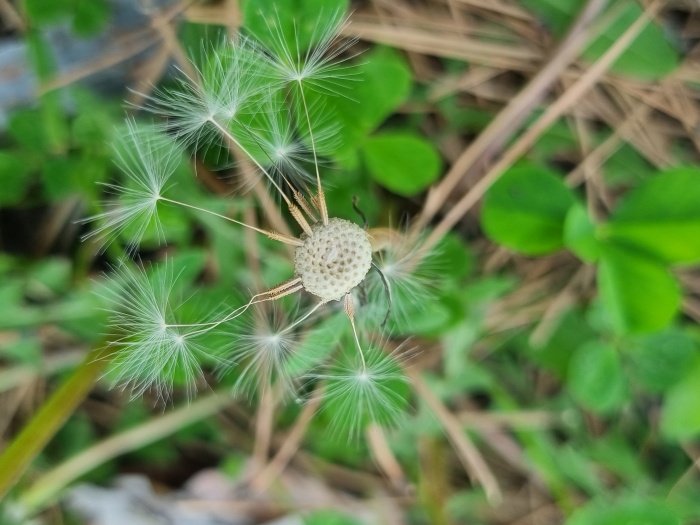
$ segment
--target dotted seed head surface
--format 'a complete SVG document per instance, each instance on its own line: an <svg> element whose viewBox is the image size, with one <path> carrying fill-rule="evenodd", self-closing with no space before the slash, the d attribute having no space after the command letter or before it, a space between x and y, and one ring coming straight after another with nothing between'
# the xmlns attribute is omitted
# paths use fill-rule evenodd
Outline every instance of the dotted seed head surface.
<svg viewBox="0 0 700 525"><path fill-rule="evenodd" d="M294 261L296 276L300 278L304 289L326 301L339 300L362 281L370 269L372 261L372 249L367 232L352 222L337 218L330 218L327 225L320 224L312 226L313 234L302 238L305 244L296 249Z"/></svg>

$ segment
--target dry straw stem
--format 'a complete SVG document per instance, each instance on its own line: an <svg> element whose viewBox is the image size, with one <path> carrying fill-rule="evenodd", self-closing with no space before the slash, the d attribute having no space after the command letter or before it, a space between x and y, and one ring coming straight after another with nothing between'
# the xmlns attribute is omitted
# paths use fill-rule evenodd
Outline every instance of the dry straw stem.
<svg viewBox="0 0 700 525"><path fill-rule="evenodd" d="M531 14L525 10L517 6L504 3L499 0L457 0L459 3L486 10L503 15L507 17L530 22L533 18Z"/></svg>
<svg viewBox="0 0 700 525"><path fill-rule="evenodd" d="M375 423L368 425L365 433L372 456L381 470L389 480L393 487L401 491L405 491L408 485L407 480L400 463L396 458L388 444L382 427Z"/></svg>
<svg viewBox="0 0 700 525"><path fill-rule="evenodd" d="M662 81L659 91L645 97L645 104L636 104L610 136L589 152L586 156L566 177L566 183L573 186L578 184L584 179L587 172L597 172L606 160L617 151L622 143L632 141L636 130L648 128L648 120L652 113L653 106L661 104L669 95L667 91L673 84L679 80L688 63L687 59L674 73ZM675 115L682 118L689 112L682 112ZM695 140L700 140L694 132L689 136ZM646 154L644 148L637 148L641 153Z"/></svg>
<svg viewBox="0 0 700 525"><path fill-rule="evenodd" d="M297 418L291 430L288 434L283 443L274 457L267 465L254 476L250 482L251 487L258 493L263 493L284 470L300 447L309 425L318 409L322 398L322 386L320 386L306 405Z"/></svg>
<svg viewBox="0 0 700 525"><path fill-rule="evenodd" d="M428 405L439 421L467 472L483 486L487 498L490 504L497 506L503 502L503 494L495 476L475 446L463 430L461 424L451 412L447 409L424 381L419 373L411 369L406 369L406 374L410 377L411 382L419 397Z"/></svg>
<svg viewBox="0 0 700 525"><path fill-rule="evenodd" d="M267 462L270 446L271 439L274 429L275 420L274 419L277 394L276 396L277 385L266 385L262 391L255 418L255 439L252 454L254 465L263 465ZM266 381L261 376L261 382Z"/></svg>
<svg viewBox="0 0 700 525"><path fill-rule="evenodd" d="M457 185L470 171L488 161L521 126L525 120L539 104L561 74L577 57L592 35L590 29L597 16L607 4L607 0L589 0L569 32L551 58L531 81L527 85L498 115L479 135L457 160L443 179L429 191L424 207L416 223L416 228L421 231L438 212Z"/></svg>
<svg viewBox="0 0 700 525"><path fill-rule="evenodd" d="M62 489L76 479L109 460L159 440L174 433L183 428L217 413L231 403L231 398L225 393L213 393L174 411L104 440L83 451L40 477L23 495L21 499L24 508L32 512L40 511L53 501Z"/></svg>
<svg viewBox="0 0 700 525"><path fill-rule="evenodd" d="M22 365L6 369L0 370L0 394L1 394L32 380L40 376L49 376L62 371L73 368L79 364L84 358L85 354L85 350L69 349L55 355L46 356L39 368L32 366Z"/></svg>
<svg viewBox="0 0 700 525"><path fill-rule="evenodd" d="M344 36L357 37L373 42L387 45L408 51L424 54L448 57L504 69L529 71L533 69L535 64L543 58L537 50L525 47L490 43L479 39L457 34L452 36L443 34L433 34L410 28L395 26L389 26L369 21L364 21L358 17L353 19L353 23L341 32Z"/></svg>
<svg viewBox="0 0 700 525"><path fill-rule="evenodd" d="M13 4L10 3L9 0L0 0L0 18L2 18L8 26L15 29L21 33L25 32L27 27L25 21Z"/></svg>
<svg viewBox="0 0 700 525"><path fill-rule="evenodd" d="M425 245L428 249L434 246L461 218L473 205L477 203L488 189L506 169L531 148L538 138L544 132L591 88L634 40L646 25L663 6L665 0L656 0L646 8L644 12L606 52L566 91L552 104L548 107L542 116L526 131L519 138L487 172L468 193L464 195L437 225L426 240Z"/></svg>
<svg viewBox="0 0 700 525"><path fill-rule="evenodd" d="M487 415L479 421L479 431L485 445L500 456L513 470L520 473L538 488L541 492L546 494L550 492L546 482L539 472L528 460L522 446L513 435L496 422L496 418L490 419ZM479 412L471 412L467 414L459 414L460 421L466 428L470 428L470 421L473 416L478 416Z"/></svg>
<svg viewBox="0 0 700 525"><path fill-rule="evenodd" d="M170 63L170 59L173 58L181 70L191 78L195 78L196 72L183 48L179 43L176 31L173 26L172 21L167 21L164 23L155 23L155 19L151 24L160 37L161 45L157 53L146 65L147 70L140 75L141 83L147 86L154 86L166 71ZM133 106L139 106L148 97L148 93L135 92L131 92L126 101Z"/></svg>
<svg viewBox="0 0 700 525"><path fill-rule="evenodd" d="M110 48L118 50L112 53L100 55L97 59L91 61L74 70L45 82L39 86L38 91L39 96L51 91L61 88L134 57L137 54L162 41L162 36L154 36L154 29L158 30L162 26L171 24L187 7L187 2L180 2L158 12L152 19L149 27L134 31L122 37L110 42Z"/></svg>

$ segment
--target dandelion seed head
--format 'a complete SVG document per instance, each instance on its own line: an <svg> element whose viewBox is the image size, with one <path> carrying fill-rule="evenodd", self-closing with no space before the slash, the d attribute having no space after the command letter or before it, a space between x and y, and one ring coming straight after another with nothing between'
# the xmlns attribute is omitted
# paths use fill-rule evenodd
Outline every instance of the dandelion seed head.
<svg viewBox="0 0 700 525"><path fill-rule="evenodd" d="M327 225L320 224L313 227L313 234L304 238L304 245L296 249L294 261L295 273L301 279L304 289L326 301L339 300L353 289L365 278L372 264L372 249L367 232L352 222L332 217Z"/></svg>

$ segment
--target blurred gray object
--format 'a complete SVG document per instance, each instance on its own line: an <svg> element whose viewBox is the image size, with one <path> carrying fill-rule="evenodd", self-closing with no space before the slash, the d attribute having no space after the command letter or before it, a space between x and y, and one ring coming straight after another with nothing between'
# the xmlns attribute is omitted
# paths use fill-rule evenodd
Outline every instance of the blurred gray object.
<svg viewBox="0 0 700 525"><path fill-rule="evenodd" d="M67 498L67 504L74 511L94 525L152 525L162 523L174 525L250 525L250 521L244 517L231 512L224 518L220 516L213 516L204 509L199 511L188 508L171 495L163 496L155 494L148 479L142 476L133 475L118 477L115 488L103 488L87 484L78 485L71 490Z"/></svg>
<svg viewBox="0 0 700 525"><path fill-rule="evenodd" d="M74 35L68 22L42 29L43 35L52 49L58 76L68 74L99 59L101 55L109 56L130 55L126 60L118 61L105 68L100 69L80 80L81 84L88 86L97 93L108 95L121 94L131 78L131 72L149 56L159 39L155 30L150 29L152 14L168 6L174 5L174 0L108 0L111 11L108 28L93 37L79 37ZM36 100L38 83L29 61L27 45L20 36L0 39L0 129L5 127L9 113L15 108L30 105ZM135 55L132 49L141 49Z"/></svg>

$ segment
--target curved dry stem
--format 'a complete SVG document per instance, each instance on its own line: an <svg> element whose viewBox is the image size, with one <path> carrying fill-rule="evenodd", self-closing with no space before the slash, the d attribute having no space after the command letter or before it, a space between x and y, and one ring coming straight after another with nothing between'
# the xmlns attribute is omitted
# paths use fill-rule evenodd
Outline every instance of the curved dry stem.
<svg viewBox="0 0 700 525"><path fill-rule="evenodd" d="M221 214L192 205L160 196L158 200L198 211L204 213L215 216L251 230L283 243L296 246L303 246L304 244L301 240L285 235L261 229Z"/></svg>

